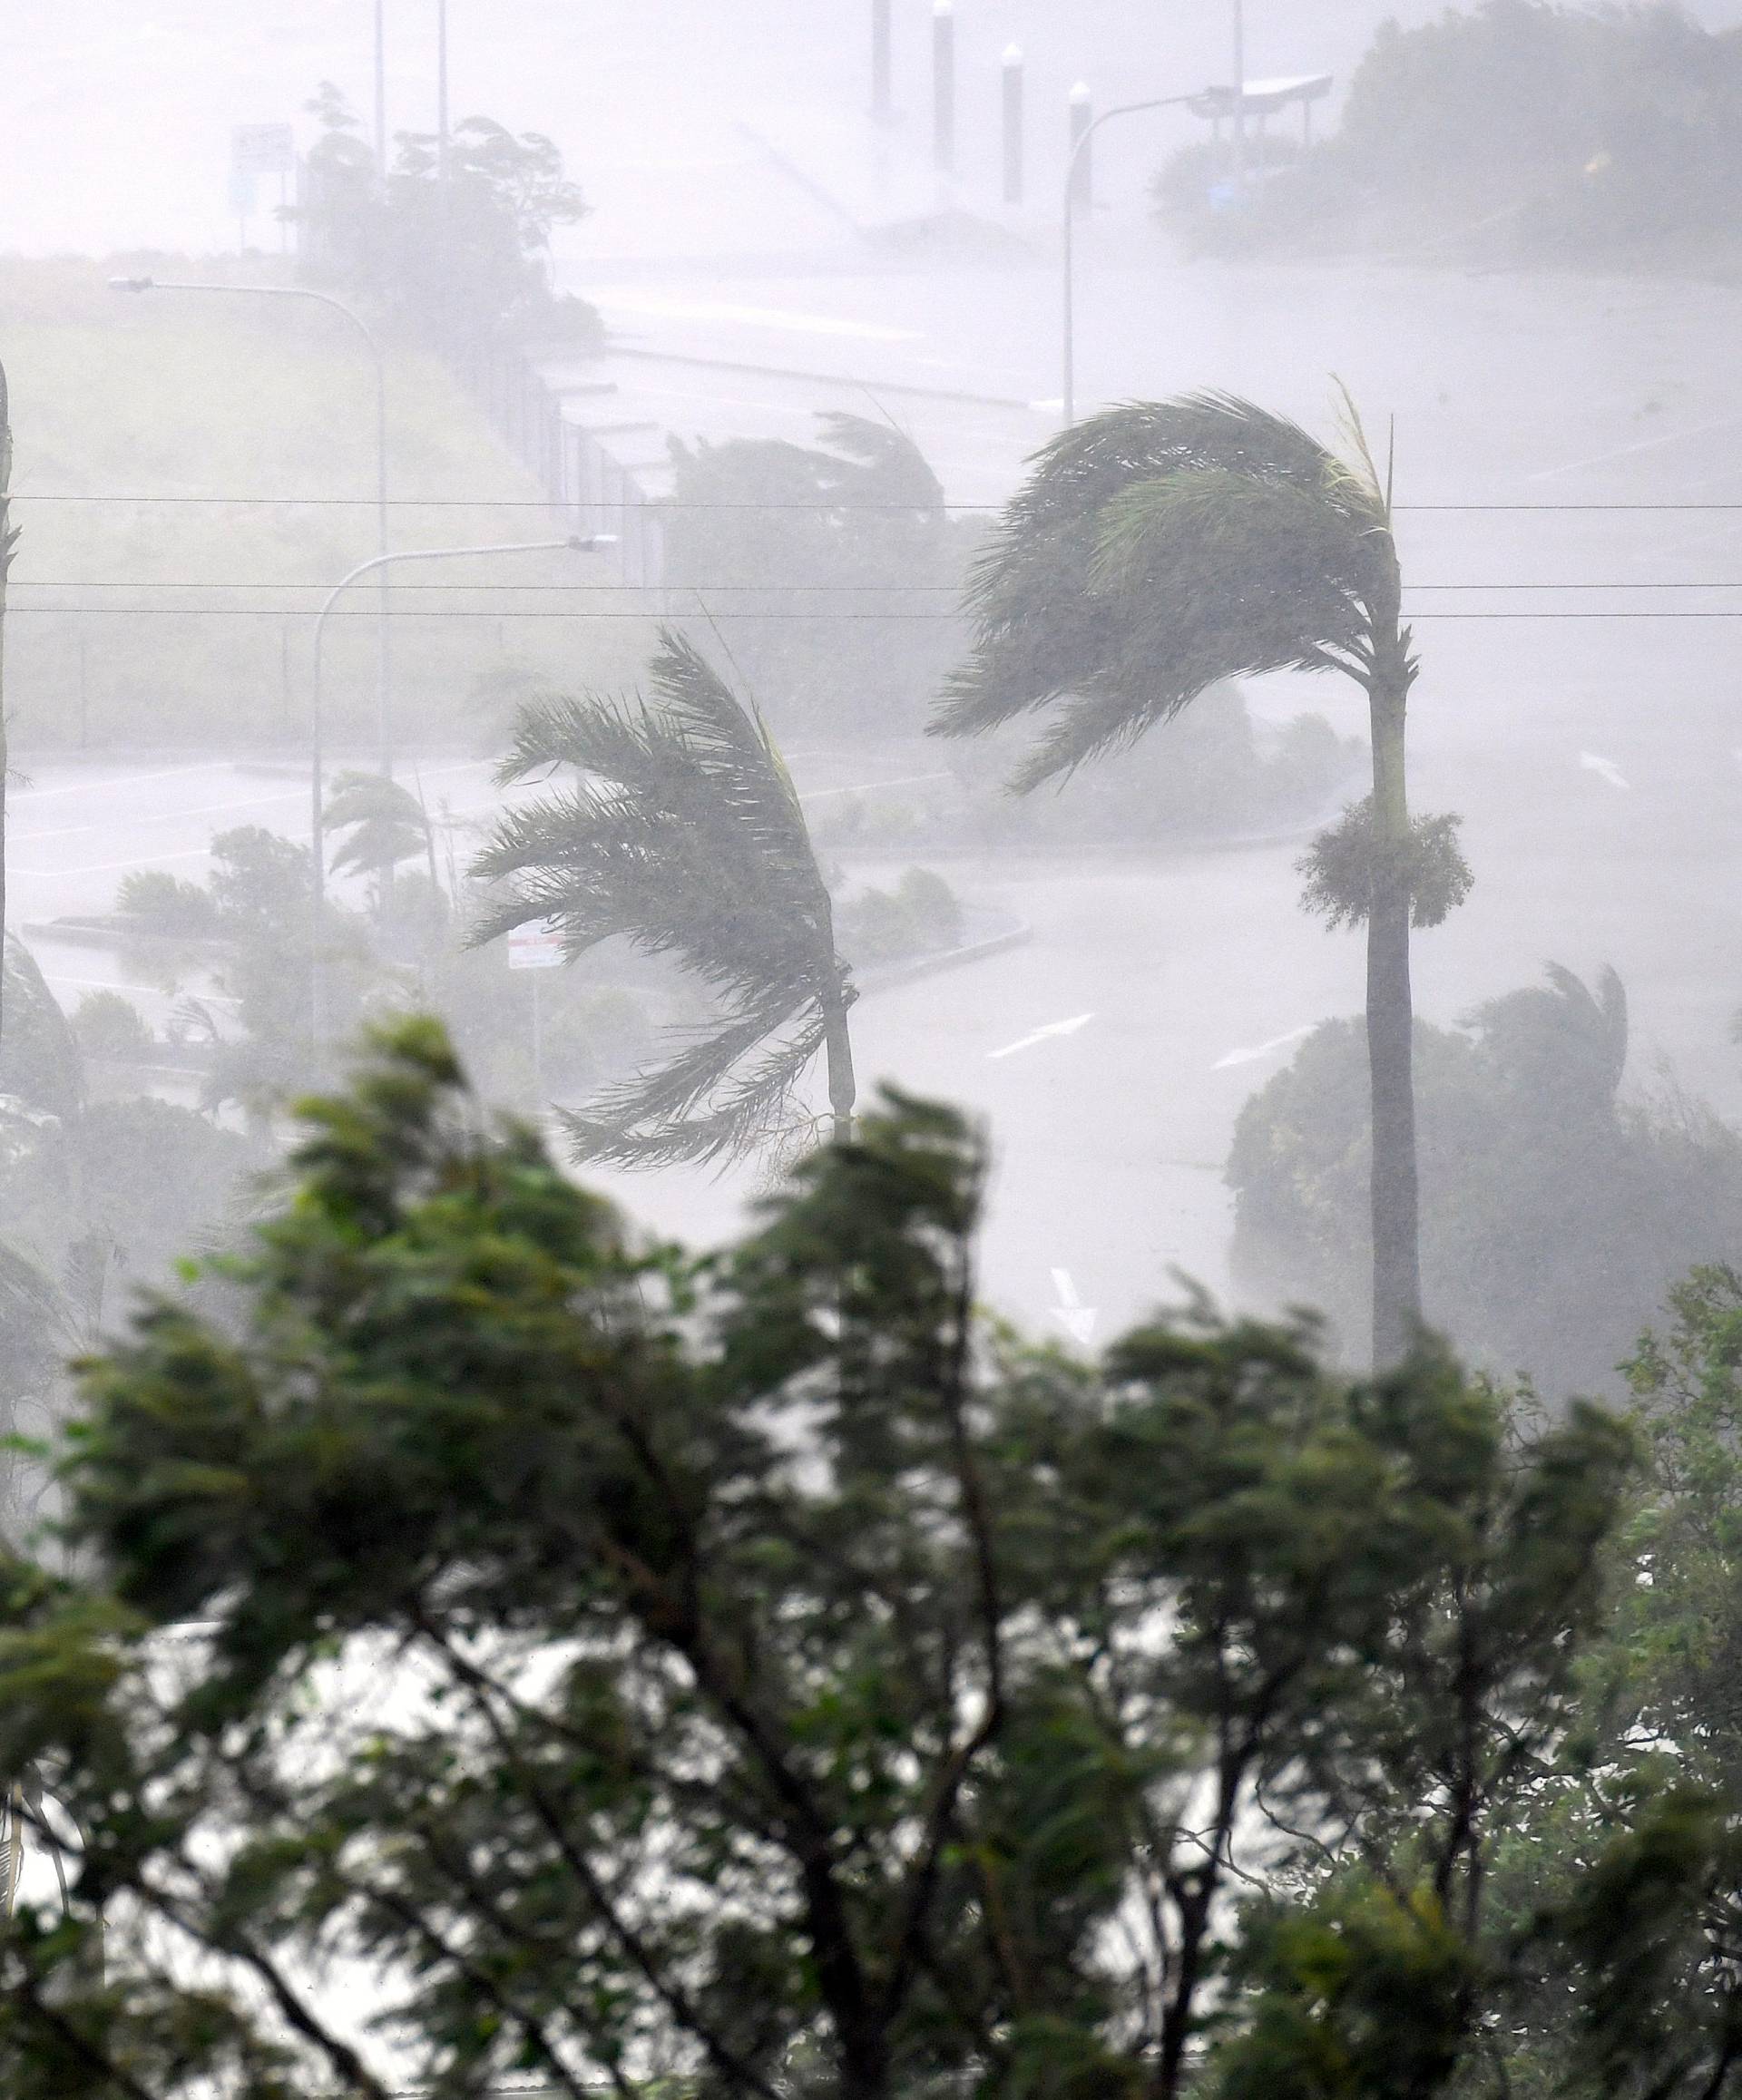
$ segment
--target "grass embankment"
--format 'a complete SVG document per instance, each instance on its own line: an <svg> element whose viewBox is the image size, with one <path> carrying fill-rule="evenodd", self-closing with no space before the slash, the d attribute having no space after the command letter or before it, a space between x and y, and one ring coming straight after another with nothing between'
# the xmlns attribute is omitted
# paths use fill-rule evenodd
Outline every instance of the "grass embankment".
<svg viewBox="0 0 1742 2100"><path fill-rule="evenodd" d="M106 289L103 265L0 260L0 349L11 383L18 546L9 623L6 701L16 747L27 750L210 744L229 750L299 749L307 739L313 615L327 587L376 549L373 381L364 349L339 317L308 304L165 293L130 297ZM397 569L393 642L397 734L403 746L494 747L519 675L543 673L573 685L628 683L645 657L649 629L640 619L576 620L539 615L634 611L604 558L556 552ZM402 549L545 539L568 531L442 366L416 350L392 346L388 375L392 544ZM335 748L370 747L376 720L374 620L334 616L327 647L328 724ZM157 275L212 278L214 267L156 263ZM342 610L367 617L375 601L367 584Z"/></svg>

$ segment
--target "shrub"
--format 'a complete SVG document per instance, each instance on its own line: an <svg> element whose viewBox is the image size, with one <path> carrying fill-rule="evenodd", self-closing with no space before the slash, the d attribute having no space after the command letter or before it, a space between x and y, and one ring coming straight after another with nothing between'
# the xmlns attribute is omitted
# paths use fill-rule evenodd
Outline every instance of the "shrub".
<svg viewBox="0 0 1742 2100"><path fill-rule="evenodd" d="M873 888L836 906L836 934L842 952L856 964L869 966L960 944L964 916L959 900L944 878L927 869L909 868L891 893Z"/></svg>
<svg viewBox="0 0 1742 2100"><path fill-rule="evenodd" d="M1199 145L1163 170L1154 187L1159 210L1200 246L1293 244L1315 235L1334 246L1425 235L1437 241L1463 234L1479 248L1531 255L1655 252L1666 238L1700 243L1729 237L1737 182L1742 176L1742 32L1708 32L1668 5L1590 9L1537 0L1493 0L1407 30L1385 24L1354 78L1338 133L1250 187L1240 210L1216 210Z"/></svg>
<svg viewBox="0 0 1742 2100"><path fill-rule="evenodd" d="M666 528L667 581L678 591L730 590L733 657L778 737L846 735L875 741L919 734L932 697L964 643L952 610L982 527L949 516L940 483L916 446L900 430L866 418L837 413L817 417L823 444L810 448L775 439L672 444L674 506Z"/></svg>
<svg viewBox="0 0 1742 2100"><path fill-rule="evenodd" d="M1630 1101L1620 1092L1628 1043L1625 997L1612 972L1593 991L1556 967L1547 982L1488 1001L1455 1030L1418 1022L1415 1034L1424 1294L1428 1319L1503 1375L1525 1369L1550 1392L1602 1388L1675 1278L1700 1262L1725 1258L1742 1239L1742 1138L1700 1105L1671 1090ZM1241 1110L1226 1172L1236 1195L1235 1272L1243 1286L1324 1308L1346 1336L1361 1333L1367 1320L1368 1114L1365 1035L1358 1021L1327 1021Z"/></svg>
<svg viewBox="0 0 1742 2100"><path fill-rule="evenodd" d="M84 1057L122 1062L140 1060L152 1050L155 1040L150 1025L132 1001L118 992L100 990L83 998L72 1018L72 1028Z"/></svg>

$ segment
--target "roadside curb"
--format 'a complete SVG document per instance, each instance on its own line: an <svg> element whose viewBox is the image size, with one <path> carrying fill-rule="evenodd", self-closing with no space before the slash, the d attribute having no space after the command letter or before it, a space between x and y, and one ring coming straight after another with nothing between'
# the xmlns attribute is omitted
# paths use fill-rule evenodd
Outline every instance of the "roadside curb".
<svg viewBox="0 0 1742 2100"><path fill-rule="evenodd" d="M1033 928L1026 923L1020 923L1003 932L956 948L855 973L853 982L863 997L969 964L1027 943L1033 939Z"/></svg>

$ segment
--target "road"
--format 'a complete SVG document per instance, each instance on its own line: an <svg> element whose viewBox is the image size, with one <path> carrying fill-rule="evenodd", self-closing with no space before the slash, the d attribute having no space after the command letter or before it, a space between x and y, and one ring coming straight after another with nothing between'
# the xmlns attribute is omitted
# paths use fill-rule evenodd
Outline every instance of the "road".
<svg viewBox="0 0 1742 2100"><path fill-rule="evenodd" d="M1612 961L1631 995L1636 1081L1665 1054L1693 1089L1742 1115L1742 1064L1727 1027L1742 997L1742 511L1608 507L1742 503L1742 421L1733 378L1742 296L1727 287L1339 263L1192 265L1168 260L1140 220L1139 177L1161 140L1135 123L1100 162L1103 209L1082 239L1078 350L1083 403L1222 386L1333 430L1337 378L1360 404L1376 448L1395 446L1400 532L1424 670L1412 709L1416 806L1462 811L1479 886L1463 913L1417 948L1420 1009L1444 1022L1557 960L1584 972ZM1360 1002L1360 947L1298 918L1291 847L1123 866L951 866L953 880L1032 921L1030 946L867 1000L857 1013L862 1070L955 1098L988 1118L998 1158L985 1258L990 1294L1033 1322L1053 1319L1059 1270L1107 1329L1153 1300L1172 1262L1222 1284L1228 1207L1216 1174L1240 1100L1285 1060L1297 1030ZM720 39L716 0L603 0L582 19L550 0L512 0L482 29L455 10L456 100L559 135L601 207L563 249L568 281L599 298L619 335L740 364L826 374L901 417L923 413L880 386L921 385L1042 405L1059 393L1057 274L1042 225L1023 262L891 267L818 194L786 180L746 138L773 87L848 120L864 58L858 11L766 0ZM213 236L227 123L283 115L323 72L367 99L361 8L167 0L146 19L113 0L73 0L32 37L34 66L0 73L0 160L29 158L0 246ZM38 766L15 801L15 913L32 921L103 905L131 864L196 873L210 831L240 820L303 826L295 777L166 762L133 770ZM1047 95L1076 71L1140 92L1216 63L1209 12L1158 40L1150 1L1070 11L1018 0L973 17L964 78L1010 34L1028 40ZM1254 71L1350 63L1382 9L1316 0L1289 11L1249 7ZM662 1227L703 1235L729 1229L755 1177L682 1175L622 1183L630 1205ZM947 461L953 500L999 500L1020 468L1006 423L978 437L962 417ZM1251 694L1267 717L1311 705L1358 728L1360 698L1332 681L1271 679ZM428 53L398 24L393 122L420 122ZM93 950L44 951L59 990L107 967ZM484 800L483 768L432 756L455 799ZM132 124L152 130L139 181L112 181ZM900 94L912 117L925 86L907 46ZM784 432L811 405L798 381L778 403Z"/></svg>
<svg viewBox="0 0 1742 2100"><path fill-rule="evenodd" d="M996 1159L984 1252L984 1286L992 1300L1032 1323L1062 1333L1052 1271L1064 1270L1106 1333L1169 1294L1174 1267L1225 1292L1228 1206L1218 1171L1240 1102L1288 1058L1294 1032L1328 1014L1358 1011L1363 980L1359 940L1326 934L1296 912L1295 846L1277 846L1118 864L949 864L950 877L965 895L1019 913L1034 929L1029 945L868 997L855 1012L858 1061L868 1088L883 1078L961 1103L985 1121ZM1434 786L1461 777L1480 886L1464 912L1416 946L1422 1011L1450 1022L1477 1000L1531 979L1549 956L1584 970L1613 961L1633 1002L1635 1073L1649 1080L1660 1052L1695 1089L1742 1113L1742 1088L1726 1018L1741 999L1737 883L1742 770L1733 758L1702 782L1684 747L1671 745L1661 759L1611 737L1635 775L1622 791L1561 750L1531 796L1476 793L1502 779L1433 762ZM197 877L213 831L250 822L306 837L305 788L292 774L213 764L38 767L13 801L12 883L19 923L103 908L126 868L151 865ZM605 1178L629 1211L661 1230L705 1240L732 1230L758 1186L753 1170L711 1178L690 1172ZM94 984L122 982L121 965L101 950L32 939L56 992L70 1005ZM486 767L450 757L424 767L425 792L463 816L491 806ZM167 1002L147 987L127 988L158 1019ZM877 878L896 871L867 861L852 872Z"/></svg>

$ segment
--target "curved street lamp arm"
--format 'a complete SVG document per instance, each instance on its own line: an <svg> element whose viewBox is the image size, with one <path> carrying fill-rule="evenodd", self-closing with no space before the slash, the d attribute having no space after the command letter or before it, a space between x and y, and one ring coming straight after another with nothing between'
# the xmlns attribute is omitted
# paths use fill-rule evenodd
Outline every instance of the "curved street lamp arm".
<svg viewBox="0 0 1742 2100"><path fill-rule="evenodd" d="M341 314L363 336L377 362L385 364L385 353L379 337L354 308L334 295L308 287L259 285L162 279L149 276L110 278L110 288L141 293L155 290L302 299L320 303Z"/></svg>
<svg viewBox="0 0 1742 2100"><path fill-rule="evenodd" d="M1105 125L1120 118L1197 103L1202 92L1145 100L1117 105L1093 117L1071 146L1062 189L1062 307L1063 338L1062 402L1063 425L1068 430L1075 422L1074 325L1074 247L1075 189L1081 159L1094 135Z"/></svg>

